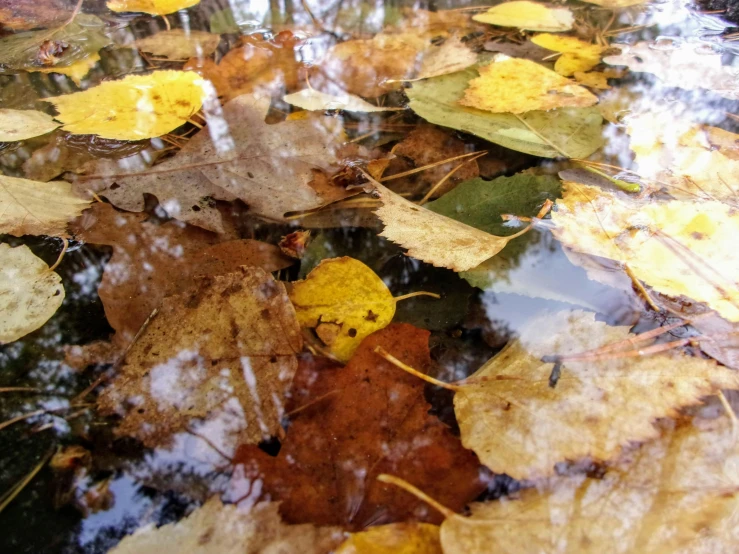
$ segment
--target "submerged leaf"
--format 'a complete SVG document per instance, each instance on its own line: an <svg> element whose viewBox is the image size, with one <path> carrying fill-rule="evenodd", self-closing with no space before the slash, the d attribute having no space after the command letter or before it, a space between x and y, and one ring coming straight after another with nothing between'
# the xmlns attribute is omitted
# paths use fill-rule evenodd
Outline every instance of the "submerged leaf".
<svg viewBox="0 0 739 554"><path fill-rule="evenodd" d="M42 4L36 0L0 0L0 26L13 30L26 30L49 27L64 23L74 12L75 0L45 0Z"/></svg>
<svg viewBox="0 0 739 554"><path fill-rule="evenodd" d="M89 201L83 200L73 193L71 184L63 181L55 181L47 183L0 175L0 233L7 233L15 236L36 235L67 236L67 223L79 215L89 205Z"/></svg>
<svg viewBox="0 0 739 554"><path fill-rule="evenodd" d="M477 54L464 44L457 36L447 39L441 46L432 46L423 52L419 71L414 79L424 79L447 74L463 70L477 62Z"/></svg>
<svg viewBox="0 0 739 554"><path fill-rule="evenodd" d="M386 285L368 266L353 258L343 257L324 260L301 281L294 283L290 291L290 298L296 311L299 323L304 327L313 328L332 354L342 362L348 361L364 338L389 324L395 313L395 301Z"/></svg>
<svg viewBox="0 0 739 554"><path fill-rule="evenodd" d="M739 273L739 251L732 246L739 231L739 214L734 208L717 201L695 202L674 201L664 202L641 202L611 191L566 181L562 200L557 200L557 210L552 212L553 230L555 237L568 247L586 254L608 258L628 265L635 276L658 291L673 296L682 295L707 304L730 321L739 321L739 292L736 285L736 277Z"/></svg>
<svg viewBox="0 0 739 554"><path fill-rule="evenodd" d="M396 473L427 491L454 509L460 509L485 488L475 455L464 448L447 426L429 413L430 406L425 399L423 382L400 371L374 352L376 345L394 351L406 362L423 371L428 371L432 364L428 348L429 332L404 324L393 324L366 337L345 368L321 359L301 358L287 410L293 415L278 456L270 456L254 445L241 448L236 454L233 486L237 492L247 483L261 482L261 493L281 502L280 511L287 522L312 522L319 525L340 524L354 530L363 530L366 526L409 520L437 522L441 519L421 502L398 490L377 481L375 476L384 472Z"/></svg>
<svg viewBox="0 0 739 554"><path fill-rule="evenodd" d="M438 526L429 524L428 523L397 523L371 527L367 530L352 534L349 538L336 549L335 554L442 554Z"/></svg>
<svg viewBox="0 0 739 554"><path fill-rule="evenodd" d="M61 305L65 297L65 292L58 274L53 271L25 245L13 248L6 244L0 244L0 344L13 342L43 326L54 314Z"/></svg>
<svg viewBox="0 0 739 554"><path fill-rule="evenodd" d="M589 107L598 102L598 98L584 88L574 84L560 75L530 60L498 57L494 62L478 68L480 76L471 80L460 103L466 106L496 113L508 113L519 114L537 110L549 111L556 108L571 107Z"/></svg>
<svg viewBox="0 0 739 554"><path fill-rule="evenodd" d="M64 67L55 66L50 68L38 68L29 71L49 74L54 73L64 75L70 78L73 82L79 86L82 82L82 80L101 59L99 53L93 53L86 58L76 62L68 66Z"/></svg>
<svg viewBox="0 0 739 554"><path fill-rule="evenodd" d="M169 445L177 434L211 429L209 439L223 451L232 451L239 443L255 444L277 433L283 413L284 398L297 367L296 355L302 348L300 328L284 287L261 269L242 267L239 271L204 279L182 294L166 297L128 352L116 378L98 398L98 408L105 414L117 413L123 416L116 433L137 438L149 446Z"/></svg>
<svg viewBox="0 0 739 554"><path fill-rule="evenodd" d="M574 21L574 17L568 8L555 8L539 3L523 0L516 0L499 4L491 8L486 12L473 16L474 21L508 27L515 27L525 30L553 32L561 32L571 30Z"/></svg>
<svg viewBox="0 0 739 554"><path fill-rule="evenodd" d="M121 80L107 81L84 91L46 99L58 109L59 115L55 117L64 123L64 130L73 134L95 134L105 138L124 140L137 140L161 136L184 124L192 115L199 111L205 98L202 78L197 73L180 71L156 71L147 75L130 75Z"/></svg>
<svg viewBox="0 0 739 554"><path fill-rule="evenodd" d="M467 132L508 148L542 157L557 157L564 154L568 157L586 158L601 147L603 140L601 132L602 118L596 108L561 108L549 112L535 111L518 116L511 114L498 114L466 107L459 104L469 81L478 75L472 68L463 71L414 83L406 92L410 100L409 107L420 116L432 123Z"/></svg>
<svg viewBox="0 0 739 554"><path fill-rule="evenodd" d="M220 35L194 30L174 29L157 32L156 34L134 41L135 47L142 51L174 60L188 59L196 56L207 57L213 54L216 50L220 41Z"/></svg>
<svg viewBox="0 0 739 554"><path fill-rule="evenodd" d="M140 12L155 15L165 15L197 5L201 0L109 0L106 5L111 11L118 12Z"/></svg>
<svg viewBox="0 0 739 554"><path fill-rule="evenodd" d="M283 100L290 104L306 110L316 111L317 110L340 110L366 113L387 111L396 109L387 107L377 106L369 103L355 95L349 94L337 94L339 95L328 94L309 88L284 96Z"/></svg>
<svg viewBox="0 0 739 554"><path fill-rule="evenodd" d="M317 527L310 525L286 525L280 520L277 503L264 502L248 508L222 504L216 495L179 522L156 527L148 525L125 537L109 554L160 554L167 551L182 554L201 554L205 552L212 554L261 554L269 552L283 554L329 554L341 540L342 532L339 528Z"/></svg>
<svg viewBox="0 0 739 554"><path fill-rule="evenodd" d="M650 355L616 357L615 353L632 351L635 347L630 343L602 355L604 359L565 360L561 364L558 381L552 386L551 376L556 363L543 363L542 358L579 354L633 337L626 327L611 327L594 319L595 313L579 311L564 311L542 316L530 322L518 338L462 383L455 395L454 404L463 444L477 453L483 463L496 473L505 473L517 479L530 479L553 474L557 462L576 461L588 458L600 461L613 459L629 442L639 442L659 436L654 424L656 419L675 415L680 407L699 403L701 398L725 388L739 389L739 372L718 366L714 362L671 351ZM639 343L643 349L650 344Z"/></svg>
<svg viewBox="0 0 739 554"><path fill-rule="evenodd" d="M12 142L24 140L43 135L50 132L59 127L59 123L55 122L52 117L43 112L32 110L22 110L0 109L0 141L5 142Z"/></svg>

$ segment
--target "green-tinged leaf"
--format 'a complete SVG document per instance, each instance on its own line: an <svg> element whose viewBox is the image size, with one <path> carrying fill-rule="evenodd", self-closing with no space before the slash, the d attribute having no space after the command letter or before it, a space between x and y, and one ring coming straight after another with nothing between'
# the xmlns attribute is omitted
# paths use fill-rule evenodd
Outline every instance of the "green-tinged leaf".
<svg viewBox="0 0 739 554"><path fill-rule="evenodd" d="M0 40L0 71L61 67L67 67L88 57L111 43L110 39L104 34L105 23L95 15L80 14L70 23L57 29L25 32L8 36ZM44 55L44 51L53 54L53 59Z"/></svg>
<svg viewBox="0 0 739 554"><path fill-rule="evenodd" d="M602 146L603 140L601 132L602 119L596 107L558 109L547 112L539 111L528 112L518 116L511 114L498 114L461 106L459 102L470 80L479 76L474 67L467 70L418 82L406 91L410 101L409 107L420 116L432 123L467 132L508 148L537 156L553 158L565 155L569 157L586 158Z"/></svg>

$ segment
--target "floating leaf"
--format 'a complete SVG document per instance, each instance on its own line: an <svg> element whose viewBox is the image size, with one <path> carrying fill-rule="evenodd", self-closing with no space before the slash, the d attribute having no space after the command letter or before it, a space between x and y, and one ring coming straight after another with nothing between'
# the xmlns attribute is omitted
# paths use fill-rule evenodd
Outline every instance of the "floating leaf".
<svg viewBox="0 0 739 554"><path fill-rule="evenodd" d="M332 354L341 361L348 361L364 338L376 331L385 327L392 321L395 310L395 300L385 284L372 270L360 261L347 257L324 260L303 280L294 283L290 292L290 298L295 308L301 326L313 328Z"/></svg>
<svg viewBox="0 0 739 554"><path fill-rule="evenodd" d="M287 525L282 522L278 513L278 504L263 502L247 509L231 505L223 505L216 495L179 522L156 527L149 525L139 529L133 534L125 537L109 554L159 554L168 550L180 554L200 554L206 551L215 554L253 554L270 552L282 554L329 554L343 538L339 528L317 527L310 525Z"/></svg>
<svg viewBox="0 0 739 554"><path fill-rule="evenodd" d="M354 194L330 183L324 171L332 171L337 161L334 151L337 143L343 139L343 134L331 117L268 125L263 121L269 107L269 99L244 95L225 104L219 124L220 133L214 136L211 128L200 131L172 158L156 166L153 170L128 175L115 165L110 169L110 174L99 175L109 187L100 193L117 206L130 211L143 211L145 193L155 195L164 209L173 217L218 232L223 230L221 216L209 199L231 200L238 198L244 201L253 213L275 220L283 220L285 212L313 209Z"/></svg>
<svg viewBox="0 0 739 554"><path fill-rule="evenodd" d="M616 8L623 8L637 5L642 4L647 2L649 0L582 0L585 2L603 7L612 9Z"/></svg>
<svg viewBox="0 0 739 554"><path fill-rule="evenodd" d="M155 15L165 15L197 5L201 0L109 0L106 5L111 11L118 12L140 12Z"/></svg>
<svg viewBox="0 0 739 554"><path fill-rule="evenodd" d="M321 358L302 357L287 407L291 420L278 456L270 456L254 445L240 448L236 455L234 487L243 489L244 481L261 483L261 494L281 502L280 511L287 522L311 522L318 525L343 525L353 530L364 530L367 525L408 520L438 522L440 518L422 503L400 491L377 481L375 476L384 472L396 473L432 494L454 509L460 509L484 489L479 465L473 453L465 449L447 426L429 413L430 406L424 397L424 385L422 381L399 370L373 352L377 345L394 352L421 371L428 371L432 366L428 345L429 332L404 324L393 324L366 337L345 368Z"/></svg>
<svg viewBox="0 0 739 554"><path fill-rule="evenodd" d="M93 53L86 58L76 62L66 67L39 68L30 71L48 74L54 73L68 76L73 82L79 86L81 84L82 80L101 59L99 53Z"/></svg>
<svg viewBox="0 0 739 554"><path fill-rule="evenodd" d="M470 81L461 104L466 106L496 113L508 113L519 114L537 110L548 110L566 107L587 107L597 103L598 98L584 88L574 84L569 80L546 68L530 60L509 58L501 56L489 64L478 68L480 76Z"/></svg>
<svg viewBox="0 0 739 554"><path fill-rule="evenodd" d="M464 107L459 104L469 81L478 75L473 69L463 71L414 83L406 92L410 100L409 107L420 116L432 123L471 133L487 140L511 149L542 157L555 157L563 155L570 157L586 158L601 147L603 140L601 133L602 118L596 108L563 108L549 112L535 111L518 116L511 114L498 114Z"/></svg>
<svg viewBox="0 0 739 554"><path fill-rule="evenodd" d="M173 29L159 32L155 34L135 41L134 45L138 50L174 60L182 60L197 56L207 57L213 54L216 50L220 41L220 35L195 30Z"/></svg>
<svg viewBox="0 0 739 554"><path fill-rule="evenodd" d="M419 71L414 79L424 79L447 74L463 70L477 62L477 54L468 47L457 37L451 37L439 46L432 46L423 52Z"/></svg>
<svg viewBox="0 0 739 554"><path fill-rule="evenodd" d="M605 552L623 554L635 552L657 554L696 553L700 552L733 553L739 538L736 515L738 481L736 470L739 459L732 424L728 417L719 416L715 419L694 419L674 429L664 424L661 437L629 453L598 477L576 475L553 478L521 492L518 497L471 505L471 516L467 518L454 514L441 525L441 542L445 554L487 554L493 550L503 552L592 553Z"/></svg>
<svg viewBox="0 0 739 554"><path fill-rule="evenodd" d="M349 94L340 94L338 95L328 94L309 88L284 96L283 100L290 104L306 110L341 110L353 112L379 112L391 110L395 110L395 108L391 108L373 105L355 95Z"/></svg>
<svg viewBox="0 0 739 554"><path fill-rule="evenodd" d="M24 140L43 135L50 132L59 127L59 123L55 122L52 117L43 112L32 110L24 110L0 109L0 141L5 142L12 142Z"/></svg>
<svg viewBox="0 0 739 554"><path fill-rule="evenodd" d="M98 408L105 414L117 413L123 416L116 431L120 435L132 436L149 446L170 445L174 435L212 426L220 430L217 436L211 436L221 450L232 451L239 443L255 444L277 433L283 413L284 397L297 367L296 355L302 348L300 329L292 306L282 285L261 269L242 267L239 271L206 279L181 294L164 298L158 310L130 348L115 380L103 391L98 400Z"/></svg>
<svg viewBox="0 0 739 554"><path fill-rule="evenodd" d="M613 459L629 442L640 442L657 437L659 433L653 424L657 418L675 415L680 407L700 403L701 397L716 393L723 388L739 389L739 375L736 371L717 366L714 362L669 351L657 354L616 357L619 352L637 352L629 342L598 357L562 361L556 385L550 379L556 364L542 362L542 358L575 355L632 338L627 327L611 327L594 319L595 313L580 311L565 311L542 316L530 322L518 338L461 384L454 398L455 411L460 427L463 444L477 453L483 463L496 473L505 473L517 479L530 479L553 474L556 463L590 458L601 461ZM650 343L640 343L638 348L647 348Z"/></svg>
<svg viewBox="0 0 739 554"><path fill-rule="evenodd" d="M566 77L572 76L577 72L586 72L600 63L600 57L604 48L598 45L589 43L573 37L543 33L535 36L531 39L533 43L546 49L562 53L556 60L554 68L557 73Z"/></svg>
<svg viewBox="0 0 739 554"><path fill-rule="evenodd" d="M15 236L36 235L67 236L67 223L79 215L89 205L89 201L83 200L73 193L71 184L63 181L55 181L46 183L24 179L5 176L0 176L0 233L7 233Z"/></svg>
<svg viewBox="0 0 739 554"><path fill-rule="evenodd" d="M574 17L568 8L551 8L544 4L522 0L502 3L490 8L487 12L473 16L474 21L500 26L513 27L526 30L552 32L561 32L571 30L574 21Z"/></svg>
<svg viewBox="0 0 739 554"><path fill-rule="evenodd" d="M442 554L438 526L429 524L413 522L409 523L396 523L372 527L358 533L354 533L336 549L335 554Z"/></svg>
<svg viewBox="0 0 739 554"><path fill-rule="evenodd" d="M566 181L563 191L563 198L557 201L557 210L552 212L553 230L555 237L568 247L582 253L611 259L628 265L635 276L659 292L673 296L684 296L706 303L730 321L739 321L739 293L735 281L739 271L739 252L732 245L739 230L739 215L734 208L717 201L695 202L672 201L666 202L639 202L619 193Z"/></svg>
<svg viewBox="0 0 739 554"><path fill-rule="evenodd" d="M471 269L501 251L509 241L527 231L528 227L511 236L503 237L492 235L460 222L414 204L375 181L370 187L379 198L383 205L374 212L386 226L380 235L406 248L408 255L438 267L445 267L459 272Z"/></svg>
<svg viewBox="0 0 739 554"><path fill-rule="evenodd" d="M180 71L156 71L146 75L130 75L121 80L107 81L84 91L46 99L56 107L60 114L56 118L64 123L64 130L73 134L95 134L105 138L124 140L138 140L161 136L184 124L188 118L200 110L205 97L202 78L196 73Z"/></svg>
<svg viewBox="0 0 739 554"><path fill-rule="evenodd" d="M54 314L61 305L66 296L58 274L49 270L49 266L39 258L25 245L12 248L7 244L0 244L0 315L0 343L7 343L15 341L43 326Z"/></svg>
<svg viewBox="0 0 739 554"><path fill-rule="evenodd" d="M722 65L722 53L706 53L703 44L686 42L676 43L669 38L653 42L645 41L631 45L615 44L611 46L621 48L621 54L603 57L603 62L612 65L624 65L634 72L647 72L654 75L667 87L675 87L689 90L708 89L723 97L735 100L739 99L739 83L735 68ZM659 41L664 40L666 45Z"/></svg>

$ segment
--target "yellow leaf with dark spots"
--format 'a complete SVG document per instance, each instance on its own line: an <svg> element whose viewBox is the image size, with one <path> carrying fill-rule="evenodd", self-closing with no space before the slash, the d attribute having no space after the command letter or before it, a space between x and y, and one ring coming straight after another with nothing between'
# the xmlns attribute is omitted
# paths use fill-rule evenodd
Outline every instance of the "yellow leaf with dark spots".
<svg viewBox="0 0 739 554"><path fill-rule="evenodd" d="M201 0L109 0L106 5L111 11L118 12L140 12L155 15L165 15L197 5Z"/></svg>

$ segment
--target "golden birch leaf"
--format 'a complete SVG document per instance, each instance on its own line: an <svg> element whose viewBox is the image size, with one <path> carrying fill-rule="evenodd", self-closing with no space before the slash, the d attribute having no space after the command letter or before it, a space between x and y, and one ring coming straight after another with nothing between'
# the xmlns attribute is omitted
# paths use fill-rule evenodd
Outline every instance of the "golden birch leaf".
<svg viewBox="0 0 739 554"><path fill-rule="evenodd" d="M59 113L55 118L64 123L64 130L73 134L95 134L105 138L121 140L138 140L162 136L185 123L190 116L199 111L205 98L202 78L195 72L161 70L145 75L130 75L120 80L108 81L84 91L46 99L56 107Z"/></svg>
<svg viewBox="0 0 739 554"><path fill-rule="evenodd" d="M462 105L495 113L508 113L519 114L537 110L549 110L566 107L588 107L598 102L597 97L584 88L554 72L530 60L510 58L499 54L493 63L479 68L479 77L470 81L464 97L460 102Z"/></svg>
<svg viewBox="0 0 739 554"><path fill-rule="evenodd" d="M395 315L395 301L386 285L368 266L353 258L343 257L325 260L312 270L304 280L294 283L290 292L290 298L297 313L298 321L302 327L313 328L332 354L342 362L348 361L364 338L374 332L387 326Z"/></svg>
<svg viewBox="0 0 739 554"><path fill-rule="evenodd" d="M380 235L407 249L407 255L439 267L444 267L459 272L471 269L500 252L509 241L528 231L528 227L516 234L504 237L493 235L414 204L375 181L369 186L379 198L383 204L374 212L386 226Z"/></svg>
<svg viewBox="0 0 739 554"><path fill-rule="evenodd" d="M53 316L64 300L65 292L58 274L49 270L49 266L24 245L12 248L7 244L0 244L0 344L12 342L40 328Z"/></svg>
<svg viewBox="0 0 739 554"><path fill-rule="evenodd" d="M77 85L81 85L82 80L101 59L99 53L92 53L86 58L65 67L40 68L32 70L32 72L38 72L48 74L55 73L67 76Z"/></svg>
<svg viewBox="0 0 739 554"><path fill-rule="evenodd" d="M303 109L312 111L339 110L368 113L372 112L393 111L397 108L392 108L377 106L370 103L355 95L347 93L334 95L321 92L311 88L309 89L304 89L298 92L286 95L282 98L285 102Z"/></svg>
<svg viewBox="0 0 739 554"><path fill-rule="evenodd" d="M611 259L628 265L636 277L658 291L671 296L684 296L707 304L729 321L739 321L739 294L736 278L739 273L739 251L735 246L735 237L739 235L739 214L735 208L718 201L690 202L676 200L665 202L639 202L619 193L571 182L565 182L562 199L557 201L557 210L552 212L553 234L561 243L578 252Z"/></svg>
<svg viewBox="0 0 739 554"><path fill-rule="evenodd" d="M676 199L693 200L697 198L722 200L735 205L739 191L739 135L722 129L678 120L666 114L645 113L627 119L627 132L630 137L630 147L634 151L640 177L656 181L661 185L667 184L666 191Z"/></svg>
<svg viewBox="0 0 739 554"><path fill-rule="evenodd" d="M30 110L0 109L0 142L12 142L24 140L46 134L59 127L59 123L55 122L52 117L42 111Z"/></svg>
<svg viewBox="0 0 739 554"><path fill-rule="evenodd" d="M291 525L283 523L278 512L279 503L262 502L250 508L243 508L232 504L224 505L216 495L182 520L156 528L153 524L138 529L134 534L126 536L109 554L160 554L166 551L181 554L252 554L264 553L285 554L329 554L344 536L339 527L318 527L309 524Z"/></svg>
<svg viewBox="0 0 739 554"><path fill-rule="evenodd" d="M575 19L569 9L563 8L553 8L540 3L523 0L507 2L494 6L486 12L473 16L473 20L493 25L508 27L515 27L525 30L549 32L561 32L570 30Z"/></svg>
<svg viewBox="0 0 739 554"><path fill-rule="evenodd" d="M351 534L349 538L336 549L335 554L442 554L439 533L439 526L426 523L408 522L410 523L394 523L372 527L364 531Z"/></svg>
<svg viewBox="0 0 739 554"><path fill-rule="evenodd" d="M7 233L14 236L33 235L67 236L67 223L81 214L83 210L89 206L90 202L80 198L73 193L72 185L64 181L42 182L0 175L0 233Z"/></svg>
<svg viewBox="0 0 739 554"><path fill-rule="evenodd" d="M487 554L491 552L540 552L550 554L732 554L739 543L739 472L739 454L730 419L722 414L715 419L699 418L683 423L676 430L673 424L665 423L659 438L628 453L606 470L605 475L592 478L581 474L553 478L521 492L517 498L471 505L471 516L467 518L454 514L443 522L440 535L444 554Z"/></svg>
<svg viewBox="0 0 739 554"><path fill-rule="evenodd" d="M284 398L297 368L296 354L302 349L302 339L295 313L283 285L262 269L242 266L240 271L209 277L180 294L165 297L154 315L128 351L115 379L98 397L98 407L101 413L122 415L116 434L134 437L150 447L176 445L198 429L206 431L221 452L233 452L238 444L254 444L277 434L283 414Z"/></svg>
<svg viewBox="0 0 739 554"><path fill-rule="evenodd" d="M155 15L165 15L197 5L201 0L109 0L106 5L111 11L118 12L140 12Z"/></svg>
<svg viewBox="0 0 739 554"><path fill-rule="evenodd" d="M569 78L577 72L586 72L600 63L600 58L604 48L596 44L592 44L573 37L543 33L532 37L531 42L546 49L562 53L556 60L554 68L557 73Z"/></svg>
<svg viewBox="0 0 739 554"><path fill-rule="evenodd" d="M538 317L523 329L520 336L460 385L454 399L455 412L464 446L473 450L484 464L496 473L505 473L517 479L530 479L544 477L554 473L556 463L567 461L578 461L589 458L602 461L616 457L624 446L657 437L659 433L653 424L656 419L675 415L680 407L699 403L702 396L716 393L723 388L739 389L739 373L704 359L686 356L673 350L652 355L562 361L560 375L554 386L549 381L556 364L541 361L548 356L564 356L586 352L633 337L627 327L613 327L595 320L595 313L580 311L563 311ZM624 353L633 350L634 345L627 344L617 350Z"/></svg>
<svg viewBox="0 0 739 554"><path fill-rule="evenodd" d="M173 29L161 31L155 34L135 41L133 46L142 51L174 60L183 60L195 57L205 58L213 54L216 50L220 41L220 35L198 30Z"/></svg>

